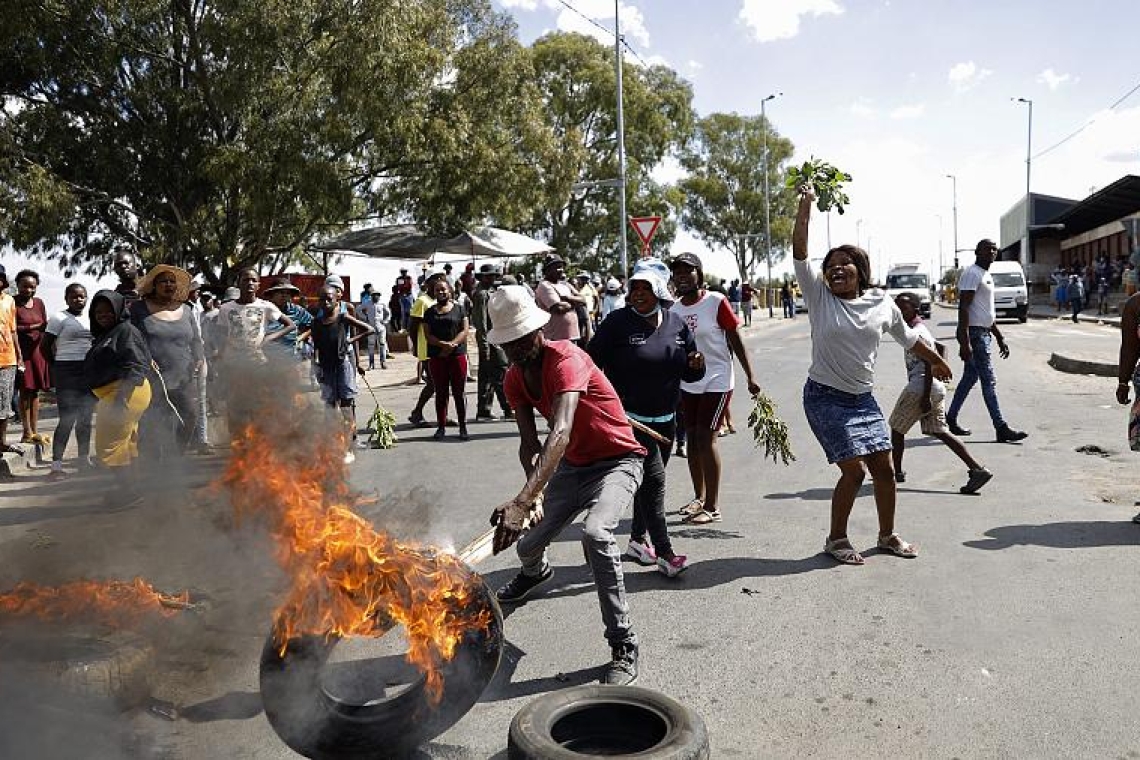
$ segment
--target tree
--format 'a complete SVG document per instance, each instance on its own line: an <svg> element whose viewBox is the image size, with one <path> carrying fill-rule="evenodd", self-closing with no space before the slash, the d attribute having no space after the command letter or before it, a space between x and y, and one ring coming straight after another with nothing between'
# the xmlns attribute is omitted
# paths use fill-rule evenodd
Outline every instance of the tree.
<svg viewBox="0 0 1140 760"><path fill-rule="evenodd" d="M536 200L542 164L519 164L515 154L542 155L555 144L539 115L528 52L516 40L513 21L492 11L486 0L71 0L12 0L0 28L0 241L58 260L66 268L104 268L106 251L119 242L132 243L148 261L178 262L224 280L233 268L294 255L313 236L361 218L409 216L435 231L448 232L479 218L527 219Z"/></svg>
<svg viewBox="0 0 1140 760"><path fill-rule="evenodd" d="M790 140L781 136L758 116L714 113L698 121L693 139L681 154L681 164L690 174L678 184L685 195L682 223L711 247L726 247L734 254L741 281L753 281L757 264L767 262L764 234L764 130L767 129L769 198L773 264L785 256L789 244L795 211L795 198L784 186L782 164L792 156L794 148Z"/></svg>
<svg viewBox="0 0 1140 760"><path fill-rule="evenodd" d="M628 225L618 225L618 189L601 187L574 193L571 186L577 182L612 179L619 176L616 134L616 75L612 50L586 35L554 32L535 41L531 50L546 123L557 139L557 150L542 169L542 193L545 200L527 226L533 231L546 233L553 247L569 255L585 268L616 272L619 228L624 231L633 258L641 245ZM691 133L693 119L691 87L672 70L662 65L645 67L625 63L623 77L628 210L631 215L659 213L668 218L654 238L657 250L668 245L676 229L677 193L651 180L651 172L666 156L679 149Z"/></svg>

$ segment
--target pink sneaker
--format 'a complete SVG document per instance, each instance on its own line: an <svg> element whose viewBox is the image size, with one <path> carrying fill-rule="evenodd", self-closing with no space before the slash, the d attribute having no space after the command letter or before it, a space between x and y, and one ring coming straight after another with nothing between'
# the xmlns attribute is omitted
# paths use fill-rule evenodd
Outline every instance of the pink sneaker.
<svg viewBox="0 0 1140 760"><path fill-rule="evenodd" d="M660 557L656 560L658 570L668 577L672 578L678 575L690 566L686 555L675 555L672 559L666 560Z"/></svg>
<svg viewBox="0 0 1140 760"><path fill-rule="evenodd" d="M651 566L660 561L659 560L652 546L647 542L630 541L624 555L641 565L647 566Z"/></svg>

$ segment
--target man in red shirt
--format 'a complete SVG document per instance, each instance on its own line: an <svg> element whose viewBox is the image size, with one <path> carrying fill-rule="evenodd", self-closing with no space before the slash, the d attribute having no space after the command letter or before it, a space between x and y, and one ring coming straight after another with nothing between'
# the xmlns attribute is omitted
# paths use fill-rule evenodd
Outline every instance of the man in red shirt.
<svg viewBox="0 0 1140 760"><path fill-rule="evenodd" d="M615 390L587 353L568 341L547 341L542 330L551 318L521 286L504 286L491 295L488 305L492 327L487 336L489 342L502 346L511 363L504 386L520 432L520 459L528 478L518 496L495 509L491 519L498 526L493 547L497 554L518 540L517 552L523 566L519 574L496 593L501 603L518 603L553 576L546 552L548 546L581 512L586 512L582 544L596 584L606 635L613 657L601 680L607 685L630 685L637 677L638 645L630 620L619 551L613 533L623 514L630 510L642 477L644 449L636 440ZM538 439L535 410L549 421L550 429L544 444Z"/></svg>

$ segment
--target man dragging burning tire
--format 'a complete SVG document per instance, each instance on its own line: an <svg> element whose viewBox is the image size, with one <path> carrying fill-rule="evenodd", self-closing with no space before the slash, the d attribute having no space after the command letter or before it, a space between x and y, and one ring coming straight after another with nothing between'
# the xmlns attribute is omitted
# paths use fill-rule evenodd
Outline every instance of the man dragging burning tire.
<svg viewBox="0 0 1140 760"><path fill-rule="evenodd" d="M637 678L638 646L630 620L619 550L613 534L623 514L629 511L642 477L643 448L635 439L616 391L586 353L569 341L546 341L542 329L550 317L521 286L504 286L491 295L488 305L492 326L487 339L503 348L511 362L504 385L520 434L520 459L528 479L518 495L493 511L495 554L516 542L522 572L496 592L500 603L517 603L551 579L553 571L547 559L547 547L580 513L586 512L582 545L595 580L607 640L612 648L612 659L601 678L603 684L628 685ZM544 443L538 439L535 410L548 420L550 430Z"/></svg>

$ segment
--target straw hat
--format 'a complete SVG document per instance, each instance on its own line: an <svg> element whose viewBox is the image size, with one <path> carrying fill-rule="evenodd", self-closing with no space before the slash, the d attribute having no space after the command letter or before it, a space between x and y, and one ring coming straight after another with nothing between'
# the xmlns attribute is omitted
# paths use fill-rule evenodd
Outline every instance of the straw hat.
<svg viewBox="0 0 1140 760"><path fill-rule="evenodd" d="M137 286L138 293L144 297L154 293L154 282L159 275L169 273L174 275L176 283L176 291L174 295L174 301L185 302L190 291L192 277L185 269L165 264L158 264L151 268L139 282Z"/></svg>
<svg viewBox="0 0 1140 760"><path fill-rule="evenodd" d="M523 337L545 326L550 318L550 314L538 307L532 296L523 287L516 285L507 285L492 293L488 302L489 317L493 326L487 333L487 340L493 344L502 345Z"/></svg>

